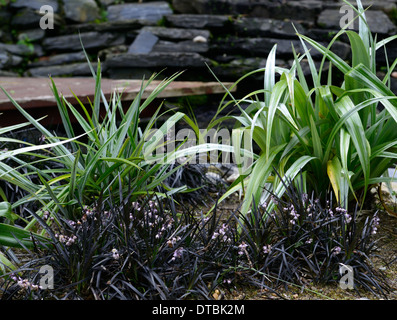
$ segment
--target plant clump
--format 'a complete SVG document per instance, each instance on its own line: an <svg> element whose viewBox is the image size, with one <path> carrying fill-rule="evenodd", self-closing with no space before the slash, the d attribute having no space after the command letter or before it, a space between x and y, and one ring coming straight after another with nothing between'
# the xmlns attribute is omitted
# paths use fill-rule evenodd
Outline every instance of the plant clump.
<svg viewBox="0 0 397 320"><path fill-rule="evenodd" d="M222 104L205 132L233 116L214 119L233 102L242 115L233 117L238 122L231 135L232 145L205 143L185 148L186 139L171 141L168 133L181 121L185 121L199 139L201 130L195 121L180 111L173 112L164 123L158 125L160 107L145 126L140 121L141 113L179 74L163 81L143 100L144 92L155 76L144 82L138 95L126 110L121 103L121 96L115 93L107 102L101 90L101 65L94 71L86 55L95 80L94 101L87 106L77 99L84 114L60 95L53 81L52 88L62 120L65 137L57 136L26 112L7 92L3 91L28 122L0 129L0 199L0 299L94 299L98 300L217 299L222 289L229 290L241 286L251 286L280 296L277 290L292 284L303 288L313 284L349 286L357 291L363 290L385 298L392 288L386 276L371 264L379 245L376 238L381 221L379 211L364 214L366 194L375 185L396 182L386 174L397 160L397 102L389 87L391 73L397 65L397 60L389 67L383 81L376 75L375 52L397 37L390 37L377 43L369 31L361 2L357 0L357 14L361 22L359 32L340 30L327 48L300 34L304 49L307 43L323 54L324 59L318 71L308 50L300 57L292 47L295 58L291 69L275 67L277 45L271 50L265 68L247 74L242 80L260 71L265 73L264 88L253 92L241 99ZM232 152L236 160L252 159L238 164L239 176L228 186L205 175L202 167L189 164L188 160L214 151ZM348 64L331 51L332 44L345 32L352 46L352 62ZM16 138L12 133L32 124L41 136L39 145ZM238 191L243 197L238 210L220 214L219 205ZM313 87L304 76L301 63L304 58L308 60ZM336 67L343 75L343 84L334 84L332 72ZM331 62L326 83L321 83L325 59ZM214 206L203 211L198 205L213 197ZM346 284L342 273L347 271L351 281ZM76 118L77 124L72 124L71 115ZM78 137L76 125L83 134Z"/></svg>
<svg viewBox="0 0 397 320"><path fill-rule="evenodd" d="M266 204L254 207L250 216L240 216L239 212L232 212L226 217L218 216L215 211L211 216L199 216L185 208L176 209L174 200L160 201L149 196L136 201L124 198L121 205L114 205L110 197L100 201L93 207L84 207L78 220L63 219L56 212L50 215L60 223L50 227L45 220L37 216L38 221L50 236L51 240L41 245L39 238L28 263L3 275L3 299L123 299L210 299L218 288L231 288L246 284L276 293L280 286L293 283L303 286L311 283L330 284L340 282L340 266L350 266L353 270L355 290L364 289L378 296L385 296L390 288L383 274L371 267L371 260L376 248L372 235L376 232L379 222L377 214L362 220L358 219L357 210L350 215L345 209L333 204L330 199L323 207L319 200L299 191L290 183L286 188L288 196L281 199L273 196L271 201L278 204L270 212ZM40 286L40 267L49 264L54 270L55 290L43 290Z"/></svg>

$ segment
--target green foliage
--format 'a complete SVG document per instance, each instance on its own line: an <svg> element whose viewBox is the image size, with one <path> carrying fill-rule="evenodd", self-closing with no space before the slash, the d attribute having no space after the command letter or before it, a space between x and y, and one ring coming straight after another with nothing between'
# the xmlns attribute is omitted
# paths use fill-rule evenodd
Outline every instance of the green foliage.
<svg viewBox="0 0 397 320"><path fill-rule="evenodd" d="M355 202L362 206L369 188L377 183L397 181L387 176L387 169L397 162L397 100L389 87L391 74L397 63L387 64L385 79L378 79L375 52L397 37L397 35L378 42L373 39L366 22L361 2L357 0L360 25L359 32L340 30L327 47L299 34L305 53L299 57L293 47L294 63L290 69L276 67L277 44L270 52L265 68L245 74L235 85L257 73L264 73L264 87L236 100L228 90L206 132L232 116L216 118L230 103L222 104L228 95L242 114L233 118L239 123L232 133L232 145L202 144L182 149L184 141L164 141L164 137L180 121L184 120L200 138L200 129L195 121L180 112L175 112L155 130L161 109L143 126L139 118L142 112L179 74L163 81L149 94L145 91L155 79L155 75L142 82L140 91L127 109L122 106L120 94L115 92L107 102L101 89L101 63L94 71L86 54L95 82L94 100L87 106L75 96L79 106L74 106L59 93L52 78L51 84L66 136L57 136L32 117L3 89L13 104L28 119L27 123L0 129L1 135L31 124L40 132L46 143L35 145L7 137L0 137L0 142L17 144L17 148L0 152L0 178L5 185L23 189L24 195L13 202L7 199L7 192L0 188L0 218L0 271L4 276L10 299L21 290L13 282L44 263L52 264L57 272L58 290L52 297L67 293L66 298L127 299L180 299L188 297L210 298L212 290L222 281L239 281L273 290L264 283L268 276L281 282L300 282L303 275L320 282L336 281L340 263L354 266L356 283L381 296L388 288L365 260L375 248L371 236L379 222L376 215L359 226L356 218L357 210L350 214L348 203ZM181 210L170 196L181 191L196 191L204 180L200 171L174 164L176 159L211 151L233 152L239 166L240 176L219 201L240 190L244 195L241 213L222 219L216 215L216 204L208 217ZM344 33L351 43L352 57L351 65L332 53L332 44ZM22 267L11 249L16 247L38 256ZM317 69L306 44L323 53L322 65ZM308 62L311 73L311 87L303 74L302 59ZM43 299L49 291L28 292L26 298ZM343 83L335 84L333 78L335 67L343 74ZM24 216L16 209L27 204L33 205L25 210L31 214ZM322 83L325 61L329 63L326 83ZM176 149L159 152L168 143L176 143ZM326 202L333 190L337 204ZM245 167L248 154L254 162ZM252 155L255 145L260 149L259 154ZM77 120L77 125L72 123L71 115ZM190 193L194 197L199 198L199 193ZM189 190L184 184L193 184Z"/></svg>
<svg viewBox="0 0 397 320"><path fill-rule="evenodd" d="M376 74L375 52L397 37L391 37L377 43L371 36L360 1L357 1L360 24L359 34L343 29L336 35L327 48L305 36L299 35L305 54L300 57L295 54L294 64L289 70L277 67L275 61L277 45L274 46L268 57L266 68L258 70L244 76L239 82L257 72L264 72L264 89L252 92L240 100L232 99L241 110L241 115L236 118L243 128L251 132L252 139L261 150L259 157L254 164L243 173L244 183L235 184L223 198L240 189L244 189L245 197L242 212L247 215L253 200L257 203L264 203L271 194L263 191L264 186L281 198L285 190L274 170L292 181L301 169L304 173L303 187L309 192L313 191L320 197L325 195L331 187L339 203L347 209L349 201L357 201L362 205L366 197L367 190L374 184L393 181L387 175L387 169L397 162L397 133L396 129L397 113L397 98L388 86L391 72L396 66L397 60L392 63L384 79L379 79ZM344 32L349 37L352 51L352 61L351 66L332 52L332 45ZM323 54L323 60L319 69L316 68L306 43ZM301 66L302 59L306 59L310 68L313 86L309 87ZM344 74L344 82L340 85L332 83L332 71L335 67ZM322 75L326 59L330 61L326 83L321 83ZM248 108L244 110L239 107L243 103L249 103ZM241 136L236 136L236 141L241 142ZM380 105L385 109L378 112ZM276 83L276 73L280 76Z"/></svg>
<svg viewBox="0 0 397 320"><path fill-rule="evenodd" d="M10 224L19 218L25 231L36 231L38 227L36 215L32 214L28 219L21 216L11 215L11 210L32 202L31 211L37 211L39 218L47 211L60 213L61 218L78 219L81 214L81 209L84 203L93 203L101 197L121 198L127 194L134 201L146 194L163 198L176 192L187 190L183 185L173 188L166 183L180 167L174 161L180 157L198 153L203 148L208 151L219 147L203 145L179 150L184 141L163 141L165 137L178 121L185 120L198 132L197 126L183 113L177 112L169 116L167 120L154 130L161 108L158 109L148 123L142 126L139 117L142 112L179 74L160 82L150 93L145 92L155 79L155 75L142 83L139 93L126 110L121 103L121 94L115 92L107 102L101 89L101 63L95 72L86 54L95 82L95 92L94 99L87 107L76 97L80 108L73 105L60 95L52 79L52 89L67 137L60 137L51 132L25 110L3 88L4 92L17 109L24 115L28 123L0 129L0 133L6 133L29 124L39 131L46 144L19 147L0 153L0 178L11 186L19 187L25 191L26 196L20 198L9 206L6 202L0 216L5 216ZM165 147L167 143L175 143L176 148L166 153L156 151ZM27 143L7 138L0 138L5 142L14 142L19 146ZM11 159L20 166L11 168L3 160ZM32 161L23 161L20 155L29 155ZM77 120L77 124L71 122L72 115ZM2 199L7 200L5 193L1 192ZM38 163L47 165L39 169ZM11 241L5 242L0 244L11 245ZM77 136L77 130L84 133Z"/></svg>
<svg viewBox="0 0 397 320"><path fill-rule="evenodd" d="M150 131L156 120L159 109L146 127L142 129L139 124L139 115L177 75L168 80L162 82L142 101L142 96L147 86L153 81L154 77L142 83L141 90L125 113L122 107L120 96L115 93L110 99L109 104L104 98L100 86L101 80L100 63L98 63L98 69L95 75L96 84L94 102L87 108L76 96L85 117L81 114L77 108L60 96L52 80L52 89L60 112L67 138L57 137L34 119L7 94L15 106L45 138L52 150L43 156L43 160L54 162L58 164L58 169L42 170L36 170L42 184L34 188L27 197L18 201L17 205L29 199L42 201L46 210L54 208L62 212L65 217L72 218L80 209L82 203L95 201L103 191L105 196L113 192L120 192L117 186L119 178L126 185L134 185L133 196L137 197L148 192L152 194L173 171L165 172L167 165L165 158L171 154L163 155L163 159L155 159L148 161L152 152L158 147L167 131L183 118L185 114L177 113L171 116L158 130L155 136L149 140ZM79 136L75 134L76 127L72 125L70 114L77 118L80 127L84 134ZM105 105L106 115L101 119L100 110L101 103ZM31 228L35 222L35 218L28 224L27 229ZM28 151L43 148L43 146L32 147ZM21 149L13 153L23 153L27 150ZM121 192L125 193L130 191L125 187ZM87 137L86 142L81 141L82 136ZM49 175L56 172L55 178Z"/></svg>

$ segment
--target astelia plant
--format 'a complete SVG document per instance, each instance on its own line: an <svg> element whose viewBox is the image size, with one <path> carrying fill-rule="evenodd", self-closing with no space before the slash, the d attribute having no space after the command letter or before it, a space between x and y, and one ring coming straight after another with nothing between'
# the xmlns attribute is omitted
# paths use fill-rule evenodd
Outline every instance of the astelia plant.
<svg viewBox="0 0 397 320"><path fill-rule="evenodd" d="M362 207L369 188L374 185L395 180L387 176L387 169L396 164L397 154L397 100L395 94L388 88L391 73L397 64L397 60L390 65L384 79L379 79L376 73L376 51L397 37L395 36L376 42L369 29L361 2L357 0L357 11L359 22L359 33L343 28L326 47L303 35L299 35L305 53L299 57L292 47L295 58L290 70L275 66L277 45L273 47L267 59L266 67L252 72L241 78L238 82L258 72L264 72L264 88L253 92L239 100L230 95L233 101L241 110L241 116L235 117L241 127L241 131L234 130L235 147L242 145L242 132L249 132L253 141L260 149L258 159L244 171L221 200L237 190L244 190L244 199L241 213L246 214L250 211L252 201L263 204L270 196L265 187L280 198L286 190L276 173L302 184L303 189L308 193L315 192L316 196L324 197L329 190L333 190L337 201L345 208L357 202ZM332 44L343 34L347 35L351 46L352 60L350 64L344 61L332 52ZM306 45L308 44L323 54L323 60L318 70ZM307 59L311 73L311 85L303 73L302 59ZM344 83L334 83L333 72L335 67L343 74ZM323 77L326 60L330 61L327 76ZM303 179L295 179L299 170L303 170ZM245 110L239 106L244 103L249 105ZM379 111L382 105L384 109Z"/></svg>

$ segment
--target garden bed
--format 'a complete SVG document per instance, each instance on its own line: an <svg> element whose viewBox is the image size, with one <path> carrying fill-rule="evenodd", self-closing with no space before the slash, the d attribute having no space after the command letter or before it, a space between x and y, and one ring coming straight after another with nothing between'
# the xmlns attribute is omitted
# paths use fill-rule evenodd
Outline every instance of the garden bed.
<svg viewBox="0 0 397 320"><path fill-rule="evenodd" d="M332 43L346 33L352 49L352 60L346 61L320 43L299 34L303 48L306 43L325 57L322 65L315 64L308 49L299 57L294 50L293 66L289 69L276 65L277 43L271 49L264 68L248 73L226 91L212 119L202 129L191 109L186 112L172 106L157 110L149 121L142 121L143 112L181 73L175 74L150 88L157 75L146 80L126 111L117 92L108 102L101 89L101 67L97 66L93 99L87 106L77 99L83 113L61 95L53 81L52 89L62 124L62 134L52 132L20 106L7 91L2 90L28 122L1 128L3 146L0 155L0 246L2 299L129 300L191 300L232 298L263 299L335 298L339 299L362 298L394 299L396 294L395 215L395 194L389 201L383 192L372 193L378 185L393 185L397 180L388 174L397 164L397 100L390 88L391 73L397 65L397 59L385 69L383 79L379 79L374 52L397 36L376 43L367 26L361 1L356 1L361 21L358 33L345 29L336 34ZM256 74L264 75L263 87L237 100L230 91L237 85ZM14 131L33 125L39 133L38 143L12 136ZM300 64L306 61L312 78L308 80ZM234 168L238 169L226 178L221 170ZM231 105L237 114L223 114ZM230 132L225 122L236 121ZM325 68L327 58L333 65Z"/></svg>

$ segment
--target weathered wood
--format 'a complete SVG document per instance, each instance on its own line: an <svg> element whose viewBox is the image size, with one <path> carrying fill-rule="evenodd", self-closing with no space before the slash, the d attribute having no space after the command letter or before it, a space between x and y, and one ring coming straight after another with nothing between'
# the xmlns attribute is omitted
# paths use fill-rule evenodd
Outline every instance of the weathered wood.
<svg viewBox="0 0 397 320"><path fill-rule="evenodd" d="M53 115L58 113L55 99L51 87L51 82L49 78L31 78L9 77L0 77L0 86L21 106L27 110L36 111L36 114L53 114L52 118L52 122L57 122L57 118ZM88 78L53 78L55 84L59 93L63 95L71 104L79 104L73 95L76 95L82 103L86 104L94 100L95 84L95 79L86 77ZM214 82L193 82L173 81L156 98L162 98L176 97L196 95L224 93L225 91L221 84ZM122 93L121 101L131 101L137 96L141 88L142 80L120 80L102 79L101 84L102 91L107 99L115 92ZM15 123L16 108L2 90L0 92L0 125L5 125L5 123ZM161 80L153 80L146 88L142 97L144 99L160 84ZM231 88L231 83L223 83L227 88Z"/></svg>

